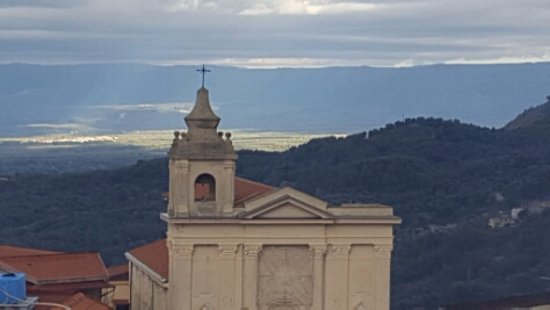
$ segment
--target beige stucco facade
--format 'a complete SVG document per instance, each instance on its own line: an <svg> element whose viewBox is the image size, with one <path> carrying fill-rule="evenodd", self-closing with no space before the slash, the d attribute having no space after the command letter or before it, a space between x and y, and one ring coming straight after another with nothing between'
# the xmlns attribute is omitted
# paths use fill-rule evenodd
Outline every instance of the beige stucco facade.
<svg viewBox="0 0 550 310"><path fill-rule="evenodd" d="M280 207L258 214L252 219L216 220L172 219L168 232L170 256L170 292L172 309L256 309L260 310L293 309L299 310L380 309L389 309L390 273L390 262L392 246L392 231L391 224L396 222L389 208L378 206L353 206L351 211L361 210L366 218L360 219L345 219L325 218L296 206L299 202L291 202L306 195L289 189L282 189L273 196L281 197L291 193Z"/></svg>
<svg viewBox="0 0 550 310"><path fill-rule="evenodd" d="M130 294L130 302L132 310L168 310L167 303L168 305L168 296L167 292L168 285L157 280L146 267L134 264L130 264L130 281L131 285Z"/></svg>
<svg viewBox="0 0 550 310"><path fill-rule="evenodd" d="M169 201L166 213L161 214L161 219L167 222L168 280L159 278L138 263L131 266L132 309L209 310L233 309L238 310L385 310L389 309L391 251L393 246L393 225L400 223L400 219L394 215L391 207L372 204L360 204L333 206L322 200L289 187L276 188L242 199L235 198L235 161L237 157L228 134L224 135L216 131L219 120L212 111L206 89L198 90L196 106L186 118L188 133L176 132L169 156ZM155 300L166 297L163 303Z"/></svg>

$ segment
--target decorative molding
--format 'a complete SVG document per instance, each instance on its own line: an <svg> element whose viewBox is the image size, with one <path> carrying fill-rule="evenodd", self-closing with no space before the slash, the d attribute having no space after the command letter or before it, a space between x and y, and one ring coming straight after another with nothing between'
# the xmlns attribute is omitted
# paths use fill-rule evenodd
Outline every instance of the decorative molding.
<svg viewBox="0 0 550 310"><path fill-rule="evenodd" d="M351 245L349 244L331 244L330 247L330 254L331 254L336 257L346 258L348 257L351 250Z"/></svg>
<svg viewBox="0 0 550 310"><path fill-rule="evenodd" d="M358 303L353 309L354 310L367 310L367 309L363 302L362 301Z"/></svg>
<svg viewBox="0 0 550 310"><path fill-rule="evenodd" d="M262 245L260 244L245 244L244 247L244 253L246 258L257 258L260 254L262 250Z"/></svg>
<svg viewBox="0 0 550 310"><path fill-rule="evenodd" d="M308 246L310 250L313 254L314 259L323 258L327 251L327 247L325 244L321 244L317 245L313 244Z"/></svg>
<svg viewBox="0 0 550 310"><path fill-rule="evenodd" d="M175 160L174 163L173 162L175 168L180 169L187 170L189 166L189 163L186 161Z"/></svg>
<svg viewBox="0 0 550 310"><path fill-rule="evenodd" d="M224 165L224 167L223 167L226 174L228 174L233 175L235 172L235 166L233 165Z"/></svg>
<svg viewBox="0 0 550 310"><path fill-rule="evenodd" d="M334 216L329 213L319 206L314 205L303 199L305 197L294 196L287 194L283 194L263 204L259 204L258 206L252 206L245 202L245 208L248 210L238 216L242 218L255 219L278 219L289 218L316 220L333 220ZM272 213L285 209L294 209L300 213L292 215L292 211L290 215L280 215L273 216ZM262 197L263 200L266 197Z"/></svg>
<svg viewBox="0 0 550 310"><path fill-rule="evenodd" d="M375 257L380 258L390 259L391 257L391 253L393 249L393 246L391 245L375 245L374 247Z"/></svg>
<svg viewBox="0 0 550 310"><path fill-rule="evenodd" d="M217 246L220 253L220 257L230 258L234 258L238 249L238 246L235 244L229 245L225 244L221 244Z"/></svg>
<svg viewBox="0 0 550 310"><path fill-rule="evenodd" d="M193 255L194 249L194 245L190 244L185 244L185 245L174 243L172 242L174 241L169 241L169 249L171 249L171 256L177 259L191 259Z"/></svg>

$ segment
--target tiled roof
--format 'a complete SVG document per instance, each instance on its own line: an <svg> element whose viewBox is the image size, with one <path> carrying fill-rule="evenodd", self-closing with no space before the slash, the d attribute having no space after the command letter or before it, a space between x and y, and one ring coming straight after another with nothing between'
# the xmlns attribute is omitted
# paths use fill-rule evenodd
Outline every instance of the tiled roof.
<svg viewBox="0 0 550 310"><path fill-rule="evenodd" d="M60 252L56 252L45 250L29 248L15 246L5 245L0 245L0 258L3 257L26 256L36 255L47 254L55 254Z"/></svg>
<svg viewBox="0 0 550 310"><path fill-rule="evenodd" d="M166 241L166 239L162 239L134 249L128 252L130 255L146 266L161 277L161 278L168 279L168 251Z"/></svg>
<svg viewBox="0 0 550 310"><path fill-rule="evenodd" d="M107 271L98 253L58 253L56 254L48 254L8 257L4 257L0 258L0 268L12 272L18 271L26 273L28 281L34 284L46 284L61 283L82 282L100 280L106 280L108 277Z"/></svg>
<svg viewBox="0 0 550 310"><path fill-rule="evenodd" d="M273 187L257 182L237 177L235 177L235 202L236 204L265 193L270 191L274 189Z"/></svg>
<svg viewBox="0 0 550 310"><path fill-rule="evenodd" d="M108 310L113 309L108 306L104 304L94 300L79 292L75 294L62 303L67 306L68 306L73 310Z"/></svg>
<svg viewBox="0 0 550 310"><path fill-rule="evenodd" d="M109 275L109 280L117 279L119 280L122 278L128 279L128 263L120 265L114 266L107 268L107 272Z"/></svg>

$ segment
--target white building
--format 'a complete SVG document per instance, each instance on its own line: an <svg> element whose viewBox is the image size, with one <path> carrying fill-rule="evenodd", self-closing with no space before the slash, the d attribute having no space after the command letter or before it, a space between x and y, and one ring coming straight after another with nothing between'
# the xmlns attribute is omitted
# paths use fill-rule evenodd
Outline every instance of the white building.
<svg viewBox="0 0 550 310"><path fill-rule="evenodd" d="M131 300L132 309L209 310L233 309L238 310L344 310L389 309L390 283L390 264L393 239L392 226L401 223L390 207L376 204L352 204L333 206L322 200L289 187L276 188L235 177L235 163L237 156L233 148L230 134L217 133L217 128L220 120L211 109L207 89L198 89L195 107L185 119L188 132L176 132L169 154L169 200L167 212L160 215L167 224L167 240L157 241L126 253L130 262Z"/></svg>

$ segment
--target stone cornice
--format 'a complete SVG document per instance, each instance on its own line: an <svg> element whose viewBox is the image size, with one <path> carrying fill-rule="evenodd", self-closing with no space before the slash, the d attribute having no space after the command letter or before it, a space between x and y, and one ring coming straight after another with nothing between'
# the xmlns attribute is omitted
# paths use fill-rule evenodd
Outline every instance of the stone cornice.
<svg viewBox="0 0 550 310"><path fill-rule="evenodd" d="M181 217L169 216L165 213L161 213L159 217L167 223L176 224L201 224L240 225L244 224L248 225L265 224L348 224L363 224L386 225L396 225L401 223L401 218L394 216L379 216L356 218L345 218L323 219L278 218L270 219L252 219L228 217L224 218L204 217Z"/></svg>

